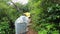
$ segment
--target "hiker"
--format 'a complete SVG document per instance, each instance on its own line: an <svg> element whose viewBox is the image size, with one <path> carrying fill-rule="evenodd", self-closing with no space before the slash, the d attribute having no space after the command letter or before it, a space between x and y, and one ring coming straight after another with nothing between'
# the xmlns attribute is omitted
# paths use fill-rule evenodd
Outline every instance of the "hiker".
<svg viewBox="0 0 60 34"><path fill-rule="evenodd" d="M18 18L15 22L15 28L16 34L26 34L27 31L28 33L28 28L30 20L30 13L27 12L25 13Z"/></svg>

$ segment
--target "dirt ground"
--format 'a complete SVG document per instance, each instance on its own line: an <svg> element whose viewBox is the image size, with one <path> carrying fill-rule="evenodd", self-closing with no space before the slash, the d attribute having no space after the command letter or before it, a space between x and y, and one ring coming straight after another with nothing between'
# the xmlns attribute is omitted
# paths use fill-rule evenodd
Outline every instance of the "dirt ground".
<svg viewBox="0 0 60 34"><path fill-rule="evenodd" d="M26 33L29 34L39 34L31 28L28 29L30 30Z"/></svg>

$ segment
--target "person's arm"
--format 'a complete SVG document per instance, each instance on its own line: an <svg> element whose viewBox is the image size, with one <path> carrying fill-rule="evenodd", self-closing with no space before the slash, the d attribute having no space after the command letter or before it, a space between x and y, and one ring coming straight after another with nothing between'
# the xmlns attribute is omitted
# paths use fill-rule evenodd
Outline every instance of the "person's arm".
<svg viewBox="0 0 60 34"><path fill-rule="evenodd" d="M28 18L28 26L27 27L31 26L31 18Z"/></svg>

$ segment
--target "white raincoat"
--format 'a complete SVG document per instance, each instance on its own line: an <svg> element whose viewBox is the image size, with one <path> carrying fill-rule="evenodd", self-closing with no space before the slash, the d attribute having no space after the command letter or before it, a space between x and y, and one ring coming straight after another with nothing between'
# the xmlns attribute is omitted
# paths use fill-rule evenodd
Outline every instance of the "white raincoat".
<svg viewBox="0 0 60 34"><path fill-rule="evenodd" d="M15 28L16 34L18 34L23 33L27 31L27 27L29 23L29 18L25 16L20 16L15 22Z"/></svg>

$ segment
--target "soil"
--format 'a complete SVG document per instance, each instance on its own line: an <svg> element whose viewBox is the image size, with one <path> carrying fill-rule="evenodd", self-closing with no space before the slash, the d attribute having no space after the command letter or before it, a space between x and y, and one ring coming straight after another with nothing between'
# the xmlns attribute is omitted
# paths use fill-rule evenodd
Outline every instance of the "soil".
<svg viewBox="0 0 60 34"><path fill-rule="evenodd" d="M29 34L39 34L31 28L28 29L30 30L26 33Z"/></svg>

